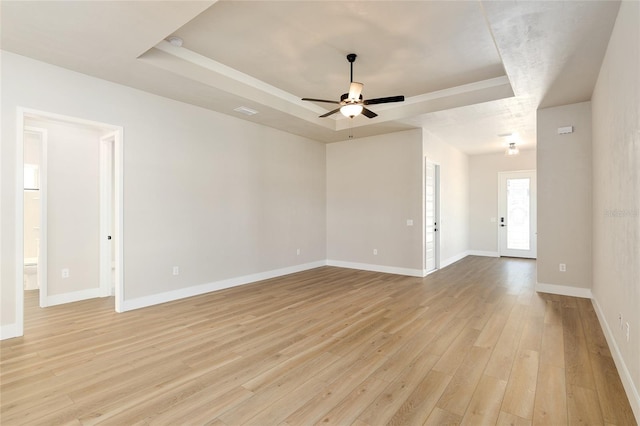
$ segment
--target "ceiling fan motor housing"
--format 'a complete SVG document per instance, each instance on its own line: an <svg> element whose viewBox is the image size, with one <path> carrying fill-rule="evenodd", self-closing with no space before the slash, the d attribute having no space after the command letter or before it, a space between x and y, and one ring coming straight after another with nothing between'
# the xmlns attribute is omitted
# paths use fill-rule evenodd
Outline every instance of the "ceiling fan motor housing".
<svg viewBox="0 0 640 426"><path fill-rule="evenodd" d="M341 104L354 103L358 103L362 102L363 98L362 94L359 95L359 99L356 102L349 100L349 94L347 93L343 94L342 94L340 98L340 102Z"/></svg>

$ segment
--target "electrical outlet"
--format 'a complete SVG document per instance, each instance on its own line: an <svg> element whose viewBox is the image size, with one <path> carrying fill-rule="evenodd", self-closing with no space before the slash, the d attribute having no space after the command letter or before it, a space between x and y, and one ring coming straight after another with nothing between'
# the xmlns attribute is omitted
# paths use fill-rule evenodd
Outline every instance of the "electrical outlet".
<svg viewBox="0 0 640 426"><path fill-rule="evenodd" d="M179 268L178 266L174 266L172 272L173 275L175 276L179 275Z"/></svg>
<svg viewBox="0 0 640 426"><path fill-rule="evenodd" d="M61 274L62 278L69 278L70 274L70 270L68 268L64 268L63 270L62 268Z"/></svg>
<svg viewBox="0 0 640 426"><path fill-rule="evenodd" d="M373 255L377 255L378 254L378 250L377 249L373 249Z"/></svg>
<svg viewBox="0 0 640 426"><path fill-rule="evenodd" d="M299 247L296 251L296 254L299 255L301 254L301 251Z"/></svg>
<svg viewBox="0 0 640 426"><path fill-rule="evenodd" d="M625 325L626 339L628 343L630 340L630 326L629 322L626 322Z"/></svg>
<svg viewBox="0 0 640 426"><path fill-rule="evenodd" d="M562 263L560 263L559 266L559 271L562 272L566 272L566 264Z"/></svg>
<svg viewBox="0 0 640 426"><path fill-rule="evenodd" d="M413 226L413 220L411 219L407 219L406 221L406 225L409 226Z"/></svg>

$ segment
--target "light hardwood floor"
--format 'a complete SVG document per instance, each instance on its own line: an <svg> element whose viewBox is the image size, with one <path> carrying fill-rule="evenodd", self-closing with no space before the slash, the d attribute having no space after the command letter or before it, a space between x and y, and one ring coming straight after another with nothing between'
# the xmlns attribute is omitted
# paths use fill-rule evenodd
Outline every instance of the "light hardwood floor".
<svg viewBox="0 0 640 426"><path fill-rule="evenodd" d="M1 425L34 424L298 425L315 424L393 425L496 424L596 424L629 425L636 424L590 300L535 293L535 261L469 257L423 279L327 267L122 314L113 313L113 299L105 298L43 309L37 308L37 294L27 296L25 337L1 341Z"/></svg>

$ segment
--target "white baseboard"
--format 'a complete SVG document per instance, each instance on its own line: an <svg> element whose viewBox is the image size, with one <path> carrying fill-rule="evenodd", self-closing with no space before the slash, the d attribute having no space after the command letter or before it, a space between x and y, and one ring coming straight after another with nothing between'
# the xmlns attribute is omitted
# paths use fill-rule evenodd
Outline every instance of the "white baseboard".
<svg viewBox="0 0 640 426"><path fill-rule="evenodd" d="M489 257L500 257L499 253L497 252L491 251L487 251L469 250L471 251L467 251L468 255L476 256Z"/></svg>
<svg viewBox="0 0 640 426"><path fill-rule="evenodd" d="M0 326L0 340L3 340L22 336L23 334L22 329L15 323Z"/></svg>
<svg viewBox="0 0 640 426"><path fill-rule="evenodd" d="M94 289L89 289L56 295L46 296L46 307L69 303L90 299L94 298L103 297L100 288L92 288Z"/></svg>
<svg viewBox="0 0 640 426"><path fill-rule="evenodd" d="M395 267L380 265L350 262L331 260L327 260L326 263L328 266L332 266L351 269L365 270L368 271L410 276L417 277L423 277L425 272L421 269L415 269Z"/></svg>
<svg viewBox="0 0 640 426"><path fill-rule="evenodd" d="M566 286L561 285L549 284L537 282L535 286L535 291L545 293L555 294L559 295L592 299L592 294L591 289L587 288Z"/></svg>
<svg viewBox="0 0 640 426"><path fill-rule="evenodd" d="M461 260L469 255L469 254L470 253L467 251L460 253L445 260L440 262L440 269L444 268L460 260Z"/></svg>
<svg viewBox="0 0 640 426"><path fill-rule="evenodd" d="M638 389L634 384L633 380L620 351L613 333L599 304L596 298L591 298L599 321L612 354L613 359L624 387L627 396L637 421L640 421L640 393Z"/></svg>
<svg viewBox="0 0 640 426"><path fill-rule="evenodd" d="M124 300L122 306L122 312L128 311L168 302L233 287L273 278L307 270L316 268L327 265L325 261L318 261L309 263L248 275L233 278L175 290L128 300Z"/></svg>

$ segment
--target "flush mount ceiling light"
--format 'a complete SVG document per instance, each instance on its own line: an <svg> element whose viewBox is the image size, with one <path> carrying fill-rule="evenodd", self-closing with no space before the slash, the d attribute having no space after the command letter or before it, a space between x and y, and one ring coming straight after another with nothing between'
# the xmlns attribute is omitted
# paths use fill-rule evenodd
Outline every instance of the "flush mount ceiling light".
<svg viewBox="0 0 640 426"><path fill-rule="evenodd" d="M517 145L521 143L521 140L518 133L505 133L497 135L502 138L506 138L506 142L508 143L508 147L504 154L507 156L511 156L519 154L519 150Z"/></svg>
<svg viewBox="0 0 640 426"><path fill-rule="evenodd" d="M511 156L519 154L519 150L516 145L515 142L511 142L510 144L509 142L509 146L505 153L506 156Z"/></svg>
<svg viewBox="0 0 640 426"><path fill-rule="evenodd" d="M182 47L183 45L183 39L179 37L175 36L171 36L166 39L171 45L172 45L176 47Z"/></svg>

